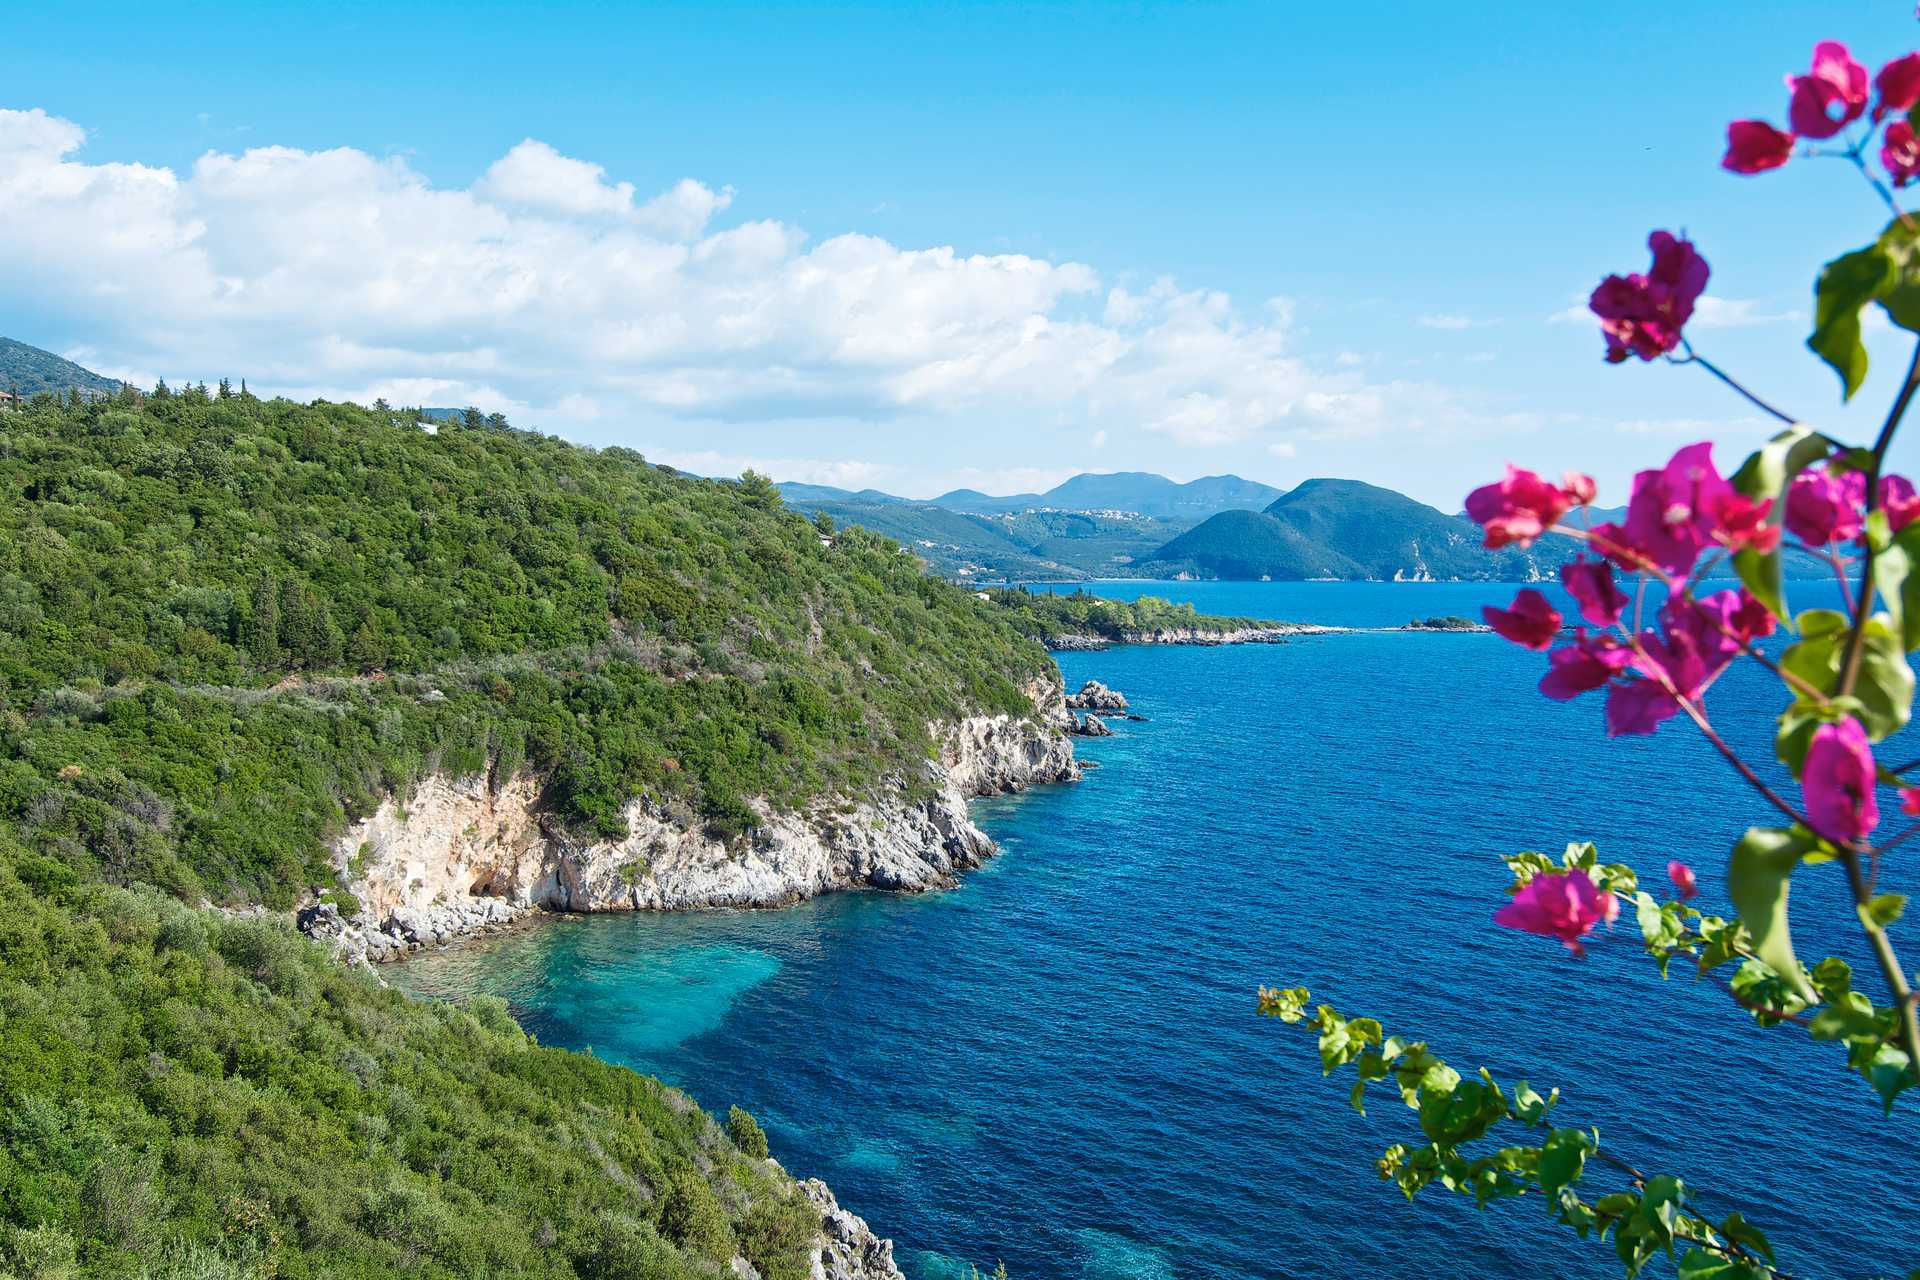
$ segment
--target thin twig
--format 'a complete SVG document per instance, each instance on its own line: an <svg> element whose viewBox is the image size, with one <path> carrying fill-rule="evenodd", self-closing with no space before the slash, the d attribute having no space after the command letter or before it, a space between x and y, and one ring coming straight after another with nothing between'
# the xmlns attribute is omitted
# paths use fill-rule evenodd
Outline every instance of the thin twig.
<svg viewBox="0 0 1920 1280"><path fill-rule="evenodd" d="M1669 362L1678 365L1697 364L1751 403L1777 420L1790 425L1796 423L1798 419L1776 408L1745 387L1710 361L1695 352L1688 341L1683 338L1681 345L1686 354L1683 358L1668 357Z"/></svg>

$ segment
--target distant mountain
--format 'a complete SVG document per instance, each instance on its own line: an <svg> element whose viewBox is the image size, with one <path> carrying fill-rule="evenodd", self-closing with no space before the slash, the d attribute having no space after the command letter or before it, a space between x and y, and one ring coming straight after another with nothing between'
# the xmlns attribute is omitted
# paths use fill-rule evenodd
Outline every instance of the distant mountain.
<svg viewBox="0 0 1920 1280"><path fill-rule="evenodd" d="M792 486L781 486L789 504L810 513L825 514L838 523L858 525L894 539L926 561L930 569L944 577L992 580L1068 580L1129 574L1132 561L1180 531L1182 524L1129 514L1109 515L1058 511L982 514L957 511L930 503L916 503L881 494L878 501L861 501L861 495L849 494L846 500L830 501L796 495Z"/></svg>
<svg viewBox="0 0 1920 1280"><path fill-rule="evenodd" d="M105 377L50 352L8 338L0 338L0 391L9 391L27 397L43 392L63 394L74 388L96 395L114 395L121 389L121 381Z"/></svg>
<svg viewBox="0 0 1920 1280"><path fill-rule="evenodd" d="M869 488L854 492L830 486L788 481L778 483L776 487L790 505L798 507L811 507L827 503L906 504L912 501Z"/></svg>
<svg viewBox="0 0 1920 1280"><path fill-rule="evenodd" d="M1323 577L1374 579L1526 579L1550 572L1565 556L1563 549L1487 551L1478 528L1465 518L1446 514L1393 491L1352 480L1313 479L1278 498L1262 512L1229 512L1211 517L1144 557L1139 571L1164 577L1182 573L1205 577L1237 579L1305 579Z"/></svg>
<svg viewBox="0 0 1920 1280"><path fill-rule="evenodd" d="M1227 509L1260 509L1281 495L1284 490L1231 475L1207 477L1183 484L1149 472L1082 473L1045 492L995 496L968 489L954 490L930 500L933 505L976 514L998 514L1043 509L1079 511L1124 511L1161 519L1197 521Z"/></svg>

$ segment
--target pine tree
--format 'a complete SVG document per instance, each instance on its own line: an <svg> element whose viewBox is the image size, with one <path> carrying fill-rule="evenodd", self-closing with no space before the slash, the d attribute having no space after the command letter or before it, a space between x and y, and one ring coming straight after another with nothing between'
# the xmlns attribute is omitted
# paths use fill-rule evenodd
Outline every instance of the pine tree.
<svg viewBox="0 0 1920 1280"><path fill-rule="evenodd" d="M244 644L256 667L265 670L279 670L282 656L279 640L280 619L276 584L271 574L263 574L255 584L251 601L251 609L244 627ZM163 381L155 394L159 395L164 386Z"/></svg>

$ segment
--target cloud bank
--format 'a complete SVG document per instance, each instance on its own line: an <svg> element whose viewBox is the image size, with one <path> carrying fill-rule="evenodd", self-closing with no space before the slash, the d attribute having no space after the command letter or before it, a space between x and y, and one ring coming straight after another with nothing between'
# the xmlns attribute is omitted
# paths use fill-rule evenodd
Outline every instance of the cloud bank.
<svg viewBox="0 0 1920 1280"><path fill-rule="evenodd" d="M963 255L948 247L904 248L861 233L816 240L782 220L721 222L734 193L689 178L654 196L533 138L515 145L466 188L436 186L406 162L350 148L310 151L274 146L203 155L188 169L87 161L83 126L39 111L0 110L0 300L15 315L85 339L103 369L146 382L157 376L244 374L257 386L293 395L436 404L477 403L556 430L586 424L612 439L626 422L1028 421L1070 428L1078 440L1109 427L1142 428L1189 446L1240 444L1262 436L1376 429L1452 409L1430 387L1369 383L1357 368L1304 359L1284 299L1244 309L1223 293L1160 282L1139 290L1106 283L1091 266L1015 254Z"/></svg>

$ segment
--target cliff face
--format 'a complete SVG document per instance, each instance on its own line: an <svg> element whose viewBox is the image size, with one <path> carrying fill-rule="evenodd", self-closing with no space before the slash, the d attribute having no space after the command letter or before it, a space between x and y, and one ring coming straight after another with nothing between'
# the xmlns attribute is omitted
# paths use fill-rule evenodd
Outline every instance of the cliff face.
<svg viewBox="0 0 1920 1280"><path fill-rule="evenodd" d="M348 960L384 960L454 936L504 924L534 908L576 912L778 906L837 889L868 888L913 891L946 886L996 852L994 843L969 819L967 799L1078 778L1059 686L1037 684L1029 690L1041 719L984 715L930 728L940 750L921 779L895 778L878 798L826 797L804 811L781 813L757 804L763 822L745 842L726 843L640 799L628 805L624 837L580 843L540 820L537 780L521 774L492 790L484 778L429 778L402 804L391 798L336 842L336 866L363 908L351 921L322 906L301 913L307 932L333 939Z"/></svg>

